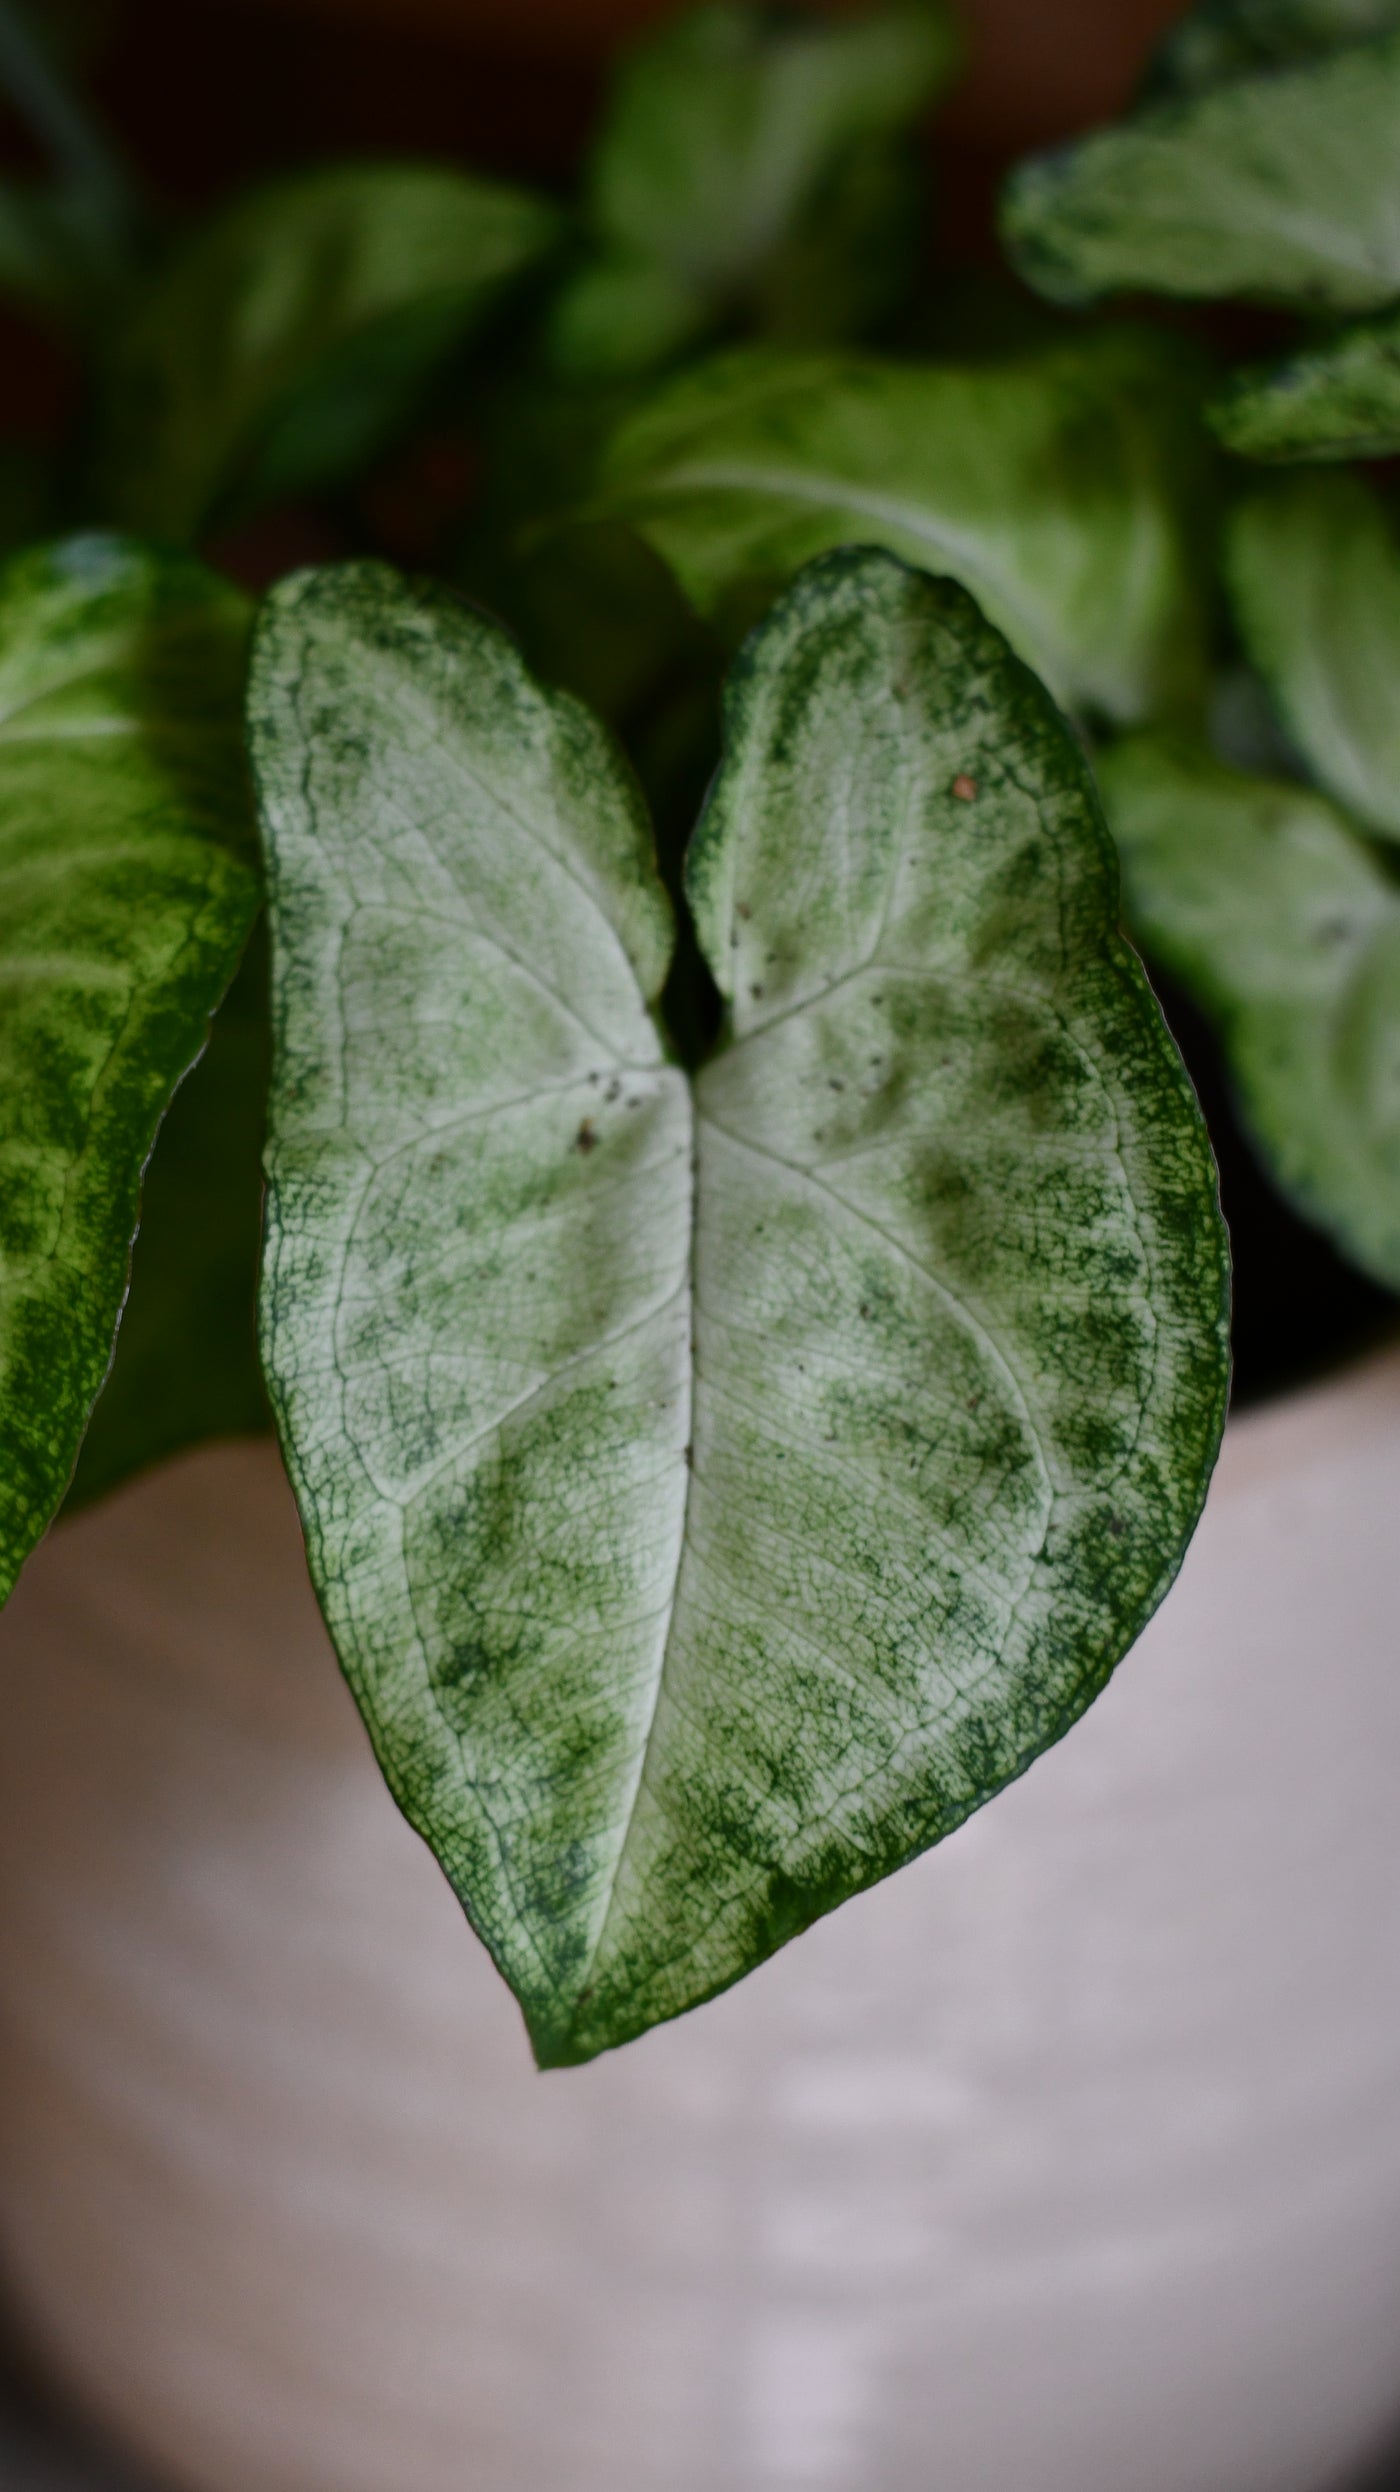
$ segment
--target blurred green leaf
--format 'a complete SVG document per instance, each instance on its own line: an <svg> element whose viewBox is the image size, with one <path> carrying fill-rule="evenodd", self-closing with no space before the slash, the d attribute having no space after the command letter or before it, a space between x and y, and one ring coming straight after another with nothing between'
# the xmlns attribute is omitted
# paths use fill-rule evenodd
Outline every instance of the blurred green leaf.
<svg viewBox="0 0 1400 2492"><path fill-rule="evenodd" d="M187 541L217 519L273 497L335 486L373 456L413 412L430 377L516 280L553 245L559 226L554 210L530 194L434 166L373 164L320 170L266 187L233 205L179 247L134 314L121 342L111 379L104 492L123 521L164 540Z"/></svg>
<svg viewBox="0 0 1400 2492"><path fill-rule="evenodd" d="M212 1024L207 1049L180 1084L165 1115L142 1184L139 1229L113 1363L90 1420L64 1510L92 1501L134 1472L204 1438L259 1433L271 1425L256 1346L256 1298L262 1215L261 1156L271 1044L265 940L259 929Z"/></svg>
<svg viewBox="0 0 1400 2492"><path fill-rule="evenodd" d="M1039 355L965 367L734 351L683 376L622 423L603 463L595 510L632 523L672 567L699 610L736 638L791 574L816 553L845 542L873 543L964 583L1063 701L1125 723L1193 705L1203 695L1212 462L1196 413L1195 375L1173 343L1143 332L1109 331Z"/></svg>
<svg viewBox="0 0 1400 2492"><path fill-rule="evenodd" d="M0 442L0 558L53 532L55 484L51 454L31 441Z"/></svg>
<svg viewBox="0 0 1400 2492"><path fill-rule="evenodd" d="M1299 63L1400 28L1400 0L1205 0L1170 29L1153 56L1144 90L1144 100L1196 94L1240 76Z"/></svg>
<svg viewBox="0 0 1400 2492"><path fill-rule="evenodd" d="M1227 568L1235 611L1246 649L1270 689L1289 734L1320 784L1372 830L1400 841L1400 550L1391 516L1374 492L1355 475L1302 475L1272 480L1245 497L1231 514L1227 535Z"/></svg>
<svg viewBox="0 0 1400 2492"><path fill-rule="evenodd" d="M1019 166L1006 188L1002 223L1008 249L1025 278L1055 300L1087 301L1115 291L1145 290L1196 298L1244 296L1312 309L1365 311L1400 294L1400 32L1289 70L1241 78L1194 96L1145 108L1125 123Z"/></svg>
<svg viewBox="0 0 1400 2492"><path fill-rule="evenodd" d="M1229 379L1206 412L1224 446L1238 455L1269 462L1329 461L1393 456L1400 448L1400 313L1392 311L1349 325L1273 364L1244 367Z"/></svg>
<svg viewBox="0 0 1400 2492"><path fill-rule="evenodd" d="M48 315L66 324L78 313L88 294L90 279L81 224L75 221L71 202L62 191L49 186L0 181L0 292L37 313Z"/></svg>
<svg viewBox="0 0 1400 2492"><path fill-rule="evenodd" d="M1366 1272L1391 1287L1400 1286L1400 892L1343 813L1324 797L1295 784L1245 776L1198 748L1150 734L1129 739L1102 757L1098 774L1122 861L1128 921L1140 941L1185 987L1218 1027L1246 1123L1280 1188Z"/></svg>
<svg viewBox="0 0 1400 2492"><path fill-rule="evenodd" d="M629 58L618 79L590 167L589 198L596 249L556 303L551 332L554 360L568 372L594 374L642 370L736 318L768 335L819 344L860 332L896 302L908 277L918 213L918 189L904 144L906 133L953 71L959 45L941 0L906 0L855 19L805 19L724 4L700 8L651 36Z"/></svg>
<svg viewBox="0 0 1400 2492"><path fill-rule="evenodd" d="M38 143L50 167L46 180L0 182L0 290L62 326L104 330L135 269L142 214L135 186L71 77L62 14L52 0L41 11L18 0L0 0L0 89Z"/></svg>
<svg viewBox="0 0 1400 2492"><path fill-rule="evenodd" d="M577 693L620 731L649 699L660 681L692 663L718 662L716 645L681 595L674 576L641 536L621 524L599 521L551 532L525 552L505 585L501 609L521 640L530 665L545 680Z"/></svg>
<svg viewBox="0 0 1400 2492"><path fill-rule="evenodd" d="M203 568L106 537L80 537L25 552L0 573L0 1414L0 1593L4 1593L62 1497L109 1360L123 1300L144 1165L172 1091L206 1041L209 1021L241 954L259 893L238 718L249 620L245 600Z"/></svg>

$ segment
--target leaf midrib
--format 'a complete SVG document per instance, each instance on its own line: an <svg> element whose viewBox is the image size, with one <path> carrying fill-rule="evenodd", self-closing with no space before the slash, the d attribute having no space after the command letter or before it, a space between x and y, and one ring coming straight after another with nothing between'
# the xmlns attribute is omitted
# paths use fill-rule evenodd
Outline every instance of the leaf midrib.
<svg viewBox="0 0 1400 2492"><path fill-rule="evenodd" d="M1012 1395L1041 1473L1045 1503L1052 1508L1060 1492L1031 1408L1030 1393L993 1333L940 1276L918 1260L901 1240L811 1171L736 1133L700 1109L693 1082L688 1085L693 1137L689 1265L689 1359L687 1373L687 1444L693 1443L694 1409L700 1383L696 1333L695 1249L700 1225L698 1147L700 1129L704 1125L727 1142L755 1154L824 1196L844 1214L882 1238L937 1295L1001 1374ZM609 1878L607 1901L594 1942L573 1993L573 2008L563 2039L571 2040L614 1920L622 1871L654 1755L681 1596L682 1573L689 1549L692 1505L698 1476L690 1457L671 1597L665 1609L667 1628L656 1673L650 1717ZM793 1011L807 1010L859 974L884 974L877 938L870 956ZM1026 1585L1006 1616L1005 1633L1010 1633ZM887 893L887 911L899 870L896 860ZM748 1041L740 1037L731 1053L737 1053ZM760 1038L771 1024L747 1035Z"/></svg>

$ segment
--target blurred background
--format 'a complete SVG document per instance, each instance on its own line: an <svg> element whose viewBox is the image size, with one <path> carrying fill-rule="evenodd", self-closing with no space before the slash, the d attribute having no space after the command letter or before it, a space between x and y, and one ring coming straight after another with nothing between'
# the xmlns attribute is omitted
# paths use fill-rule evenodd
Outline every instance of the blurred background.
<svg viewBox="0 0 1400 2492"><path fill-rule="evenodd" d="M233 187L322 156L399 151L463 158L478 169L563 187L575 173L597 113L610 58L629 35L671 13L666 0L198 0L42 0L38 15L160 206L196 211ZM1157 34L1179 11L1170 0L966 0L967 63L932 130L939 252L946 264L994 265L993 206L1000 175L1020 152L1121 110ZM74 376L43 332L0 308L7 427L43 435L62 422ZM0 166L23 173L34 163L32 136L7 104L0 106ZM283 569L281 543L262 558L250 549L244 567Z"/></svg>

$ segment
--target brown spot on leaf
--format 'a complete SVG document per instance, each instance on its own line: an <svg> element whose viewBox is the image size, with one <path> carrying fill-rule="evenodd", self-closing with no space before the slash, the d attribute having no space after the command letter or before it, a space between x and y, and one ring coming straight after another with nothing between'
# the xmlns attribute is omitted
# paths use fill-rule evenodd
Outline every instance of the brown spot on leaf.
<svg viewBox="0 0 1400 2492"><path fill-rule="evenodd" d="M956 799L967 802L975 800L978 794L978 783L974 778L964 773L960 773L953 779L951 792Z"/></svg>
<svg viewBox="0 0 1400 2492"><path fill-rule="evenodd" d="M572 1147L580 1153L586 1154L594 1148L598 1139L591 1119L585 1118L580 1124Z"/></svg>

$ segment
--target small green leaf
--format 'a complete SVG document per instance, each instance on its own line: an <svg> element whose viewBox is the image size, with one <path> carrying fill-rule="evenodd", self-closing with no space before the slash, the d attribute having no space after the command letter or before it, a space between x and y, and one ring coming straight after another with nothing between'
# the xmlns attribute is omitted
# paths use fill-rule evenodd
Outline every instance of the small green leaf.
<svg viewBox="0 0 1400 2492"><path fill-rule="evenodd" d="M1181 981L1219 1028L1245 1119L1280 1188L1362 1268L1390 1287L1400 1286L1400 893L1339 809L1300 785L1249 777L1184 744L1142 735L1105 755L1099 774L1122 861L1129 921L1146 947Z"/></svg>
<svg viewBox="0 0 1400 2492"><path fill-rule="evenodd" d="M1189 1086L1136 961L1116 933L1116 871L1081 752L1058 712L961 590L863 550L812 565L746 650L728 691L726 758L691 854L697 932L731 1004L730 1038L690 1091L649 1010L665 973L671 926L626 768L579 703L536 687L498 626L373 565L302 575L274 592L259 631L249 712L270 869L275 1024L264 1352L321 1603L394 1792L434 1849L523 2005L541 2062L584 2060L723 1988L813 1919L945 1834L1069 1727L1162 1596L1198 1514L1224 1411L1226 1263L1210 1155Z"/></svg>
<svg viewBox="0 0 1400 2492"><path fill-rule="evenodd" d="M600 253L577 272L552 307L547 331L551 364L572 380L608 379L642 373L684 351L709 325L705 305L688 283L659 260L642 254L613 250Z"/></svg>
<svg viewBox="0 0 1400 2492"><path fill-rule="evenodd" d="M592 161L588 190L597 249L556 305L552 340L557 363L578 375L640 371L732 317L746 317L767 333L823 342L856 332L896 300L908 268L911 219L902 140L956 64L959 43L940 0L906 0L851 21L788 18L722 2L687 14L640 44L622 70Z"/></svg>
<svg viewBox="0 0 1400 2492"><path fill-rule="evenodd" d="M1347 326L1299 350L1281 363L1248 366L1233 375L1208 408L1209 421L1226 447L1240 456L1273 463L1390 457L1400 450L1400 315L1392 311Z"/></svg>
<svg viewBox="0 0 1400 2492"><path fill-rule="evenodd" d="M1373 830L1400 840L1400 549L1387 511L1357 476L1299 476L1279 479L1246 497L1231 514L1227 540L1227 567L1237 620L1248 652L1271 691L1289 734L1322 786Z"/></svg>
<svg viewBox="0 0 1400 2492"><path fill-rule="evenodd" d="M1400 27L1400 0L1206 0L1170 29L1154 55L1145 91L1147 98L1197 94L1234 78L1316 59L1349 44L1382 35Z"/></svg>
<svg viewBox="0 0 1400 2492"><path fill-rule="evenodd" d="M1289 70L1232 81L1200 95L1144 109L1126 123L1018 167L1004 194L1003 230L1008 249L1026 279L1053 299L1079 302L1130 289L1197 298L1245 296L1308 308L1355 312L1379 307L1400 293L1400 159L1394 141L1400 117L1400 32Z"/></svg>
<svg viewBox="0 0 1400 2492"><path fill-rule="evenodd" d="M198 565L153 556L118 539L83 537L22 554L0 574L0 1390L0 1594L7 1590L62 1496L109 1359L124 1295L143 1167L170 1093L207 1038L208 1023L241 953L258 898L238 722L248 621L245 600Z"/></svg>
<svg viewBox="0 0 1400 2492"><path fill-rule="evenodd" d="M67 1512L106 1493L130 1475L203 1439L261 1433L271 1425L256 1347L256 1299L262 1228L262 1150L270 1053L266 945L257 931L212 1024L209 1044L172 1098L142 1183L139 1230L113 1363L93 1412L65 1504Z"/></svg>
<svg viewBox="0 0 1400 2492"><path fill-rule="evenodd" d="M1198 701L1206 671L1202 539L1212 502L1210 461L1195 416L1191 369L1180 369L1170 342L1124 330L1002 363L957 366L789 356L771 350L730 353L681 378L621 425L603 465L596 509L634 524L672 567L695 605L735 638L805 560L840 543L869 542L960 579L1061 699L1126 723Z"/></svg>
<svg viewBox="0 0 1400 2492"><path fill-rule="evenodd" d="M431 373L557 236L556 213L529 194L431 165L370 164L316 171L265 187L227 209L176 252L129 323L116 363L106 468L108 499L127 523L170 540L189 540L216 518L264 499L337 485L378 450L413 409Z"/></svg>

